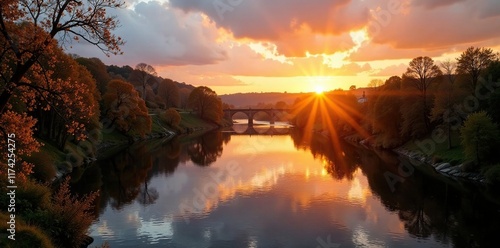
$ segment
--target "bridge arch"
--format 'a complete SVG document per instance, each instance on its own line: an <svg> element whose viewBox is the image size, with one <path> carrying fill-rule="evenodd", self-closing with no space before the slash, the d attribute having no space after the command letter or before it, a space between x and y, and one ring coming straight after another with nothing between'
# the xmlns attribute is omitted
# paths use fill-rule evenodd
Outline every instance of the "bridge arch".
<svg viewBox="0 0 500 248"><path fill-rule="evenodd" d="M269 115L270 119L270 124L275 124L276 114L276 113L281 112L287 112L290 110L288 109L253 109L249 108L247 109L227 109L223 110L224 112L225 117L231 120L233 120L234 113L235 114L241 112L247 115L248 119L248 124L249 126L253 126L254 115L257 113L263 112Z"/></svg>

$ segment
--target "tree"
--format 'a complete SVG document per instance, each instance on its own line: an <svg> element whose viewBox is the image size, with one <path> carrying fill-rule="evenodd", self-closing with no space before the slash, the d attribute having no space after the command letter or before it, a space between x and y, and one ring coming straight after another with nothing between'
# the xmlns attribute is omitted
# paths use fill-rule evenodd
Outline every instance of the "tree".
<svg viewBox="0 0 500 248"><path fill-rule="evenodd" d="M104 105L106 107L105 116L110 119L112 124L116 124L118 129L127 134L134 134L144 135L150 132L152 122L144 101L139 97L138 93L131 84L130 84L121 80L114 80L109 82L106 93L103 97Z"/></svg>
<svg viewBox="0 0 500 248"><path fill-rule="evenodd" d="M458 104L463 100L464 95L461 90L455 87L456 75L456 64L450 60L446 60L439 65L443 70L446 82L440 85L440 87L436 96L434 107L431 113L431 120L436 121L442 121L442 122L446 129L448 138L447 139L448 149L452 149L452 143L451 134L453 126L460 125L463 119L462 118L459 111L454 107Z"/></svg>
<svg viewBox="0 0 500 248"><path fill-rule="evenodd" d="M488 112L494 122L500 127L500 89L496 89L496 90L491 96L489 99L489 107Z"/></svg>
<svg viewBox="0 0 500 248"><path fill-rule="evenodd" d="M465 51L463 52L457 60L458 61L457 70L459 74L465 74L469 76L471 85L470 85L472 93L474 93L476 89L478 81L482 71L489 66L489 64L495 59L495 55L491 49L470 47Z"/></svg>
<svg viewBox="0 0 500 248"><path fill-rule="evenodd" d="M5 0L0 6L0 62L0 82L2 90L0 94L0 114L5 112L9 100L19 87L24 86L31 87L31 83L25 81L25 76L30 70L34 73L40 72L31 70L33 66L39 64L39 58L44 54L51 55L50 51L55 45L55 37L61 37L60 41L64 44L73 40L81 39L97 47L107 54L116 54L120 52L120 47L123 43L121 38L110 33L119 25L114 16L108 16L107 10L122 7L123 3L116 0L88 0L85 5L81 1L69 0L38 0L34 1L20 0Z"/></svg>
<svg viewBox="0 0 500 248"><path fill-rule="evenodd" d="M179 107L180 103L180 99L179 90L175 82L169 79L164 79L159 83L157 96L158 96L160 101L164 104L166 109L167 109L171 107Z"/></svg>
<svg viewBox="0 0 500 248"><path fill-rule="evenodd" d="M194 109L202 119L208 120L218 124L220 124L223 114L222 107L222 103L221 99L217 96L216 92L205 86L199 86L192 91L188 99L188 106Z"/></svg>
<svg viewBox="0 0 500 248"><path fill-rule="evenodd" d="M32 172L33 165L22 161L20 158L24 156L28 156L37 151L38 151L41 145L34 137L35 125L38 121L25 113L21 114L7 109L4 113L0 114L0 148L1 146L0 154L3 158L7 158L9 153L8 146L9 138L11 140L15 140L16 168L15 166L16 179L23 183ZM0 176L7 179L8 165L2 161L0 164ZM7 108L11 108L10 103ZM12 136L13 133L15 137Z"/></svg>
<svg viewBox="0 0 500 248"><path fill-rule="evenodd" d="M38 119L37 127L38 131L37 136L49 139L61 149L63 149L67 139L73 137L77 140L81 140L86 139L86 131L92 129L99 128L99 107L98 102L101 97L99 92L96 87L96 83L91 74L85 68L63 52L61 48L55 48L51 53L51 57L52 61L48 61L48 57L42 56L39 62L45 68L52 73L43 73L43 77L40 77L36 74L28 73L26 79L31 81L31 87L20 87L18 90L20 97L26 104L27 109L32 116ZM34 90L35 87L45 89L45 91L39 90ZM47 91L51 94L46 95Z"/></svg>
<svg viewBox="0 0 500 248"><path fill-rule="evenodd" d="M423 118L426 130L429 131L430 129L430 120L429 118L431 105L429 101L427 93L430 85L436 78L442 74L441 70L439 68L430 57L417 57L410 62L406 72L404 75L416 90L417 88L420 99L422 105L421 110L422 110L421 114Z"/></svg>
<svg viewBox="0 0 500 248"><path fill-rule="evenodd" d="M180 88L179 91L180 105L179 107L183 108L187 108L188 104L189 95L191 94L192 90L188 88Z"/></svg>
<svg viewBox="0 0 500 248"><path fill-rule="evenodd" d="M379 79L372 79L368 85L368 87L370 87L375 88L383 85L384 83L384 81Z"/></svg>
<svg viewBox="0 0 500 248"><path fill-rule="evenodd" d="M284 109L288 108L288 106L286 102L282 101L277 101L279 102L276 102L274 107L277 109Z"/></svg>
<svg viewBox="0 0 500 248"><path fill-rule="evenodd" d="M478 165L486 161L490 162L495 157L498 150L497 145L499 142L498 138L499 134L499 130L498 129L486 112L482 111L483 112L474 113L468 116L468 117L460 131L461 133L462 144L464 147L465 153L467 158L475 160Z"/></svg>
<svg viewBox="0 0 500 248"><path fill-rule="evenodd" d="M137 85L141 88L141 95L144 101L146 101L147 97L146 92L146 88L149 84L149 86L153 85L156 81L155 75L156 76L157 75L156 71L153 66L150 65L145 63L141 63L137 64L134 70L130 75L130 76L129 80L133 83Z"/></svg>
<svg viewBox="0 0 500 248"><path fill-rule="evenodd" d="M79 64L85 66L85 67L92 75L96 82L99 92L104 96L105 92L107 84L111 79L111 77L107 71L106 65L98 58L86 58L80 57L75 60L79 63Z"/></svg>
<svg viewBox="0 0 500 248"><path fill-rule="evenodd" d="M210 132L201 136L195 141L188 145L187 152L192 162L198 165L203 166L208 166L215 162L222 154L224 141L226 141L223 132Z"/></svg>
<svg viewBox="0 0 500 248"><path fill-rule="evenodd" d="M381 88L381 93L376 99L373 112L374 112L373 128L375 133L379 134L381 146L384 148L392 148L400 144L401 144L400 132L401 126L401 116L400 112L401 100L399 94L401 90L401 78L397 76L390 77Z"/></svg>
<svg viewBox="0 0 500 248"><path fill-rule="evenodd" d="M164 121L163 122L171 127L178 128L181 120L181 117L179 113L175 109L171 108L168 109L160 114L160 120Z"/></svg>

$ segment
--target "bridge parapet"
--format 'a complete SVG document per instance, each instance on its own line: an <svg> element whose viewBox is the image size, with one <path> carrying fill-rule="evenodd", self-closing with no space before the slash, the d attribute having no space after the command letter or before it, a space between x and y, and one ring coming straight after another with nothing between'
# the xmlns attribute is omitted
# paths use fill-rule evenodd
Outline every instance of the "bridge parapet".
<svg viewBox="0 0 500 248"><path fill-rule="evenodd" d="M245 113L248 117L248 124L249 126L253 126L253 118L255 114L256 113L260 112L264 112L268 114L271 118L270 124L275 124L275 117L277 112L289 112L292 110L290 109L254 109L250 108L246 109L242 108L238 108L234 109L223 109L225 117L232 120L233 115L236 113L240 112Z"/></svg>

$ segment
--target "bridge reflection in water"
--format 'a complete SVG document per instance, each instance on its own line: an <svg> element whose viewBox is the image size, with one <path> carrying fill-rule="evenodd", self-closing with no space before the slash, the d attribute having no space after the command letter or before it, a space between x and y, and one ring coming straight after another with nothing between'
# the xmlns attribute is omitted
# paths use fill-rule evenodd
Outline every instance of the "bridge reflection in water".
<svg viewBox="0 0 500 248"><path fill-rule="evenodd" d="M272 125L274 124L268 125L270 124L256 125L258 124L249 125L245 123L246 124L235 124L229 129L225 131L227 132L231 132L231 135L289 135L290 133L290 128L293 126L287 125Z"/></svg>
<svg viewBox="0 0 500 248"><path fill-rule="evenodd" d="M236 109L225 109L223 110L225 118L230 119L232 120L234 115L237 113L243 113L247 116L248 120L248 126L253 126L254 124L254 116L256 113L263 112L269 115L270 119L270 124L275 124L276 115L279 113L286 113L291 111L291 109L272 109L274 108L268 109L254 109L250 108L246 109L238 108L234 108Z"/></svg>

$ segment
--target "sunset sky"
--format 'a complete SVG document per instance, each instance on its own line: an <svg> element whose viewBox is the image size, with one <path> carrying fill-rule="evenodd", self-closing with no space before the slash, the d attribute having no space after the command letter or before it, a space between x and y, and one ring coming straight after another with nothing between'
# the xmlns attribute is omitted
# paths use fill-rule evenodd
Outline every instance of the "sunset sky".
<svg viewBox="0 0 500 248"><path fill-rule="evenodd" d="M365 86L374 78L384 79L394 75L402 75L412 57L429 56L438 61L456 57L469 46L488 47L500 52L500 1L496 0L277 0L170 0L150 1L126 0L127 8L112 11L122 26L114 32L128 42L122 47L123 55L107 57L94 47L83 43L75 44L67 51L86 57L97 57L107 64L136 66L140 61L153 65L161 76L195 85L207 85L220 94L240 92L310 92L319 87L328 90L339 88L347 89L350 85Z"/></svg>

